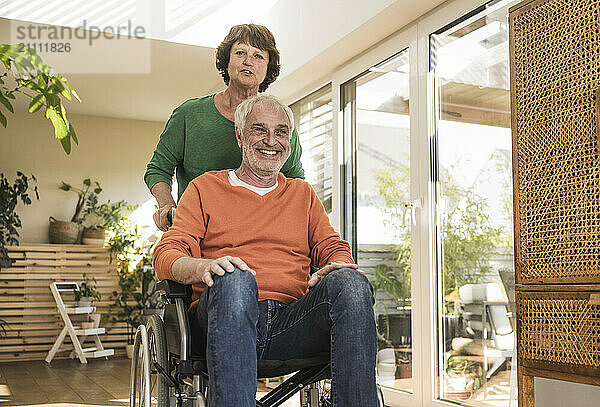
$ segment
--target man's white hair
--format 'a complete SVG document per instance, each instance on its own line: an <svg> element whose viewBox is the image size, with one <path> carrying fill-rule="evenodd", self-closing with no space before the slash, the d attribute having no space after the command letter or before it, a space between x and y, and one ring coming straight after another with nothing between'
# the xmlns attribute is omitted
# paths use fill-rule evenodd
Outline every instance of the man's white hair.
<svg viewBox="0 0 600 407"><path fill-rule="evenodd" d="M279 99L274 96L265 94L259 94L246 100L239 104L235 112L235 128L242 134L248 114L252 111L253 106L257 103L265 103L271 106L283 109L287 116L289 121L290 135L294 125L294 120L292 110L286 105L282 103Z"/></svg>

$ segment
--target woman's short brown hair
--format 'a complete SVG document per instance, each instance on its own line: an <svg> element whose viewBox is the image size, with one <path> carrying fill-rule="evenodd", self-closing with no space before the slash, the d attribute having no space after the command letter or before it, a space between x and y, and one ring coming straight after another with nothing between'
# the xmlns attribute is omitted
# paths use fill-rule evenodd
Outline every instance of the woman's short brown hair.
<svg viewBox="0 0 600 407"><path fill-rule="evenodd" d="M216 53L216 66L226 85L229 85L230 78L227 69L229 64L231 47L238 42L248 44L263 51L267 51L269 55L269 59L265 78L259 86L259 92L264 92L270 84L274 82L280 73L280 55L277 49L273 34L265 27L261 25L249 24L240 24L232 27L225 38L217 48Z"/></svg>

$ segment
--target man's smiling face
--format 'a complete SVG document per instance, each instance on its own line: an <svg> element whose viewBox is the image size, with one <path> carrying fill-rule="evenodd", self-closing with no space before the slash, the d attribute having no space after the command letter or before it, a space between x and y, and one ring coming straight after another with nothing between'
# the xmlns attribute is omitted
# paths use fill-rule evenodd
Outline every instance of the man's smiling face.
<svg viewBox="0 0 600 407"><path fill-rule="evenodd" d="M242 168L250 170L257 175L266 176L278 173L283 166L290 154L291 125L285 111L279 106L264 101L255 103L247 117L242 134L236 131L237 140L242 152Z"/></svg>

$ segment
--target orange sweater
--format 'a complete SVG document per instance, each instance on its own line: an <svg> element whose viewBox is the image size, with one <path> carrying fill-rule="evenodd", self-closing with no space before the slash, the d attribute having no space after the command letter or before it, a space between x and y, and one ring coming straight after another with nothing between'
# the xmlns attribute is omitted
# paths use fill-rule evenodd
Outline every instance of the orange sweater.
<svg viewBox="0 0 600 407"><path fill-rule="evenodd" d="M332 227L320 201L309 184L299 179L288 179L279 172L277 188L262 197L244 187L229 185L228 170L208 172L196 178L191 182L179 201L173 226L164 234L154 252L154 266L159 279L174 279L171 273L172 264L180 257L189 256L215 259L224 256L237 256L256 272L256 278L259 290L259 300L272 299L289 303L306 294L310 265L319 268L333 261L353 263L349 246ZM198 298L205 284L194 286L194 299Z"/></svg>

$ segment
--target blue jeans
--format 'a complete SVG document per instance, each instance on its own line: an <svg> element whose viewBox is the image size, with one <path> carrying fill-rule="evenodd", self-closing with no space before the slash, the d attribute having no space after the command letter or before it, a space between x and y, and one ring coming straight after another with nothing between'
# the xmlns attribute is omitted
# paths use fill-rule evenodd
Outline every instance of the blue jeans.
<svg viewBox="0 0 600 407"><path fill-rule="evenodd" d="M288 305L274 300L258 301L258 288L253 274L237 269L220 277L214 276L214 285L205 289L200 298L193 321L195 346L205 347L210 380L209 395L209 405L215 407L256 407L257 360L282 360L311 357L324 352L331 352L331 359L334 399L334 406L378 407L375 379L375 369L377 348L376 331L373 309L373 290L366 277L354 269L345 268L332 271L300 299Z"/></svg>

